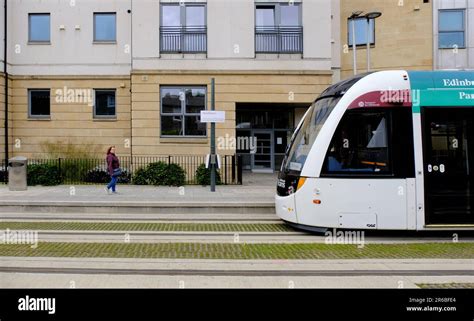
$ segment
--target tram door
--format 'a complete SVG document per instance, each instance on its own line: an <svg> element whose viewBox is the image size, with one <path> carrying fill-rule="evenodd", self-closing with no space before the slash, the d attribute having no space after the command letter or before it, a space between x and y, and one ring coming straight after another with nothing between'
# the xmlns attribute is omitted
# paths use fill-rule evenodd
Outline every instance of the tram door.
<svg viewBox="0 0 474 321"><path fill-rule="evenodd" d="M474 224L474 108L437 108L424 108L423 113L424 138L423 136L424 156L425 198L426 224Z"/></svg>

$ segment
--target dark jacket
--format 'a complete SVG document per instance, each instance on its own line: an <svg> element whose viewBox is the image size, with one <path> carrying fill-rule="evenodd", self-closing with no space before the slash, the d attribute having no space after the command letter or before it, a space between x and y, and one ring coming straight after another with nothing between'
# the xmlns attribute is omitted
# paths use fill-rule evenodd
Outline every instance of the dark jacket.
<svg viewBox="0 0 474 321"><path fill-rule="evenodd" d="M116 169L120 167L120 163L119 160L115 154L111 153L109 153L106 158L107 162L108 170L109 175L113 176L114 169Z"/></svg>

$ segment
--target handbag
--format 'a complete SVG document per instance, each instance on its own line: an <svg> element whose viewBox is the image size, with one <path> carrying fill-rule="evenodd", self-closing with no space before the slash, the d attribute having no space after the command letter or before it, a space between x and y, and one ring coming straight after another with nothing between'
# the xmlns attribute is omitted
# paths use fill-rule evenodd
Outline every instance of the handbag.
<svg viewBox="0 0 474 321"><path fill-rule="evenodd" d="M113 174L112 176L114 177L119 176L123 173L122 172L120 168L117 168L113 170Z"/></svg>

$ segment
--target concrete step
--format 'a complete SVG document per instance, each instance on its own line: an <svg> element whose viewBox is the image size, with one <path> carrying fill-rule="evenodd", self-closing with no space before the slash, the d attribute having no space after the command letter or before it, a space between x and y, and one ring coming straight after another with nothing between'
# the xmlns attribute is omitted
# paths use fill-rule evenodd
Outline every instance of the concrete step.
<svg viewBox="0 0 474 321"><path fill-rule="evenodd" d="M8 212L0 213L0 221L67 221L90 222L127 222L131 223L135 222L144 223L150 222L177 223L253 223L279 223L282 221L273 213L263 213L259 214L253 213L204 213L99 213L95 212L91 213L63 212Z"/></svg>
<svg viewBox="0 0 474 321"><path fill-rule="evenodd" d="M39 231L38 235L39 241L44 242L91 243L122 243L126 242L131 243L244 243L248 244L253 243L312 243L316 242L320 243L324 243L323 237L296 232L197 232L158 232L96 231Z"/></svg>
<svg viewBox="0 0 474 321"><path fill-rule="evenodd" d="M39 201L17 200L6 200L0 202L0 213L68 213L129 214L200 214L204 213L209 214L275 214L275 206L273 202L250 201L246 202L192 201L193 202L171 201L161 202L139 201L135 202L131 201L114 202L110 201Z"/></svg>

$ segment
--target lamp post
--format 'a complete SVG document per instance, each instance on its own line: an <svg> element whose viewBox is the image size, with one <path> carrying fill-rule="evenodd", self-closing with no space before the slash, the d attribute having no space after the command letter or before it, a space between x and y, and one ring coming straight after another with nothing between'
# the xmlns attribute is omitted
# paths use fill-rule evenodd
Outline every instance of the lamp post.
<svg viewBox="0 0 474 321"><path fill-rule="evenodd" d="M357 75L357 62L356 43L355 20L364 12L362 11L356 11L352 13L352 14L349 18L349 19L352 23L352 39L353 59L353 67L354 75Z"/></svg>
<svg viewBox="0 0 474 321"><path fill-rule="evenodd" d="M370 53L371 37L371 33L370 22L371 20L376 21L374 20L382 15L382 13L380 12L370 12L365 15L365 17L367 21L367 66L367 72L369 72L371 68L371 58Z"/></svg>

